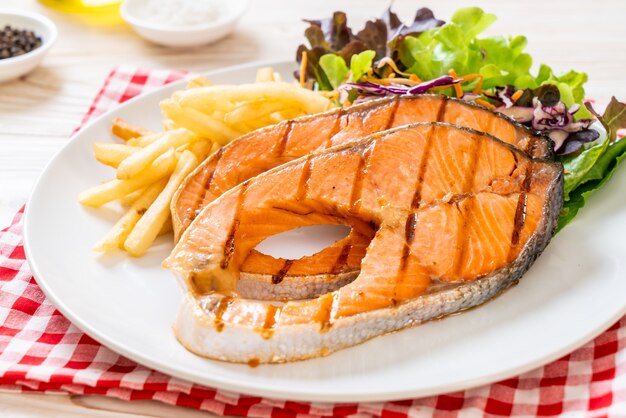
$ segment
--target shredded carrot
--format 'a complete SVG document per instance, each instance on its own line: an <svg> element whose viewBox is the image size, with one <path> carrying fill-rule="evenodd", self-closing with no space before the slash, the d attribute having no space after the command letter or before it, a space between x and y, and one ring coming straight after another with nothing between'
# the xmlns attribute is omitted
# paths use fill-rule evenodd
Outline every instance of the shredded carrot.
<svg viewBox="0 0 626 418"><path fill-rule="evenodd" d="M478 93L481 92L484 79L481 75L479 79L479 80L475 88L473 89L472 93L476 94L480 94Z"/></svg>
<svg viewBox="0 0 626 418"><path fill-rule="evenodd" d="M496 97L495 94L494 94L490 92L485 90L481 90L480 93L480 94L484 95L488 97Z"/></svg>
<svg viewBox="0 0 626 418"><path fill-rule="evenodd" d="M302 53L302 57L300 71L300 77L299 82L301 87L304 87L306 76L306 71L308 63L308 56L305 50Z"/></svg>
<svg viewBox="0 0 626 418"><path fill-rule="evenodd" d="M482 99L476 99L475 102L476 103L480 105L484 106L491 109L495 109L495 106L488 102Z"/></svg>
<svg viewBox="0 0 626 418"><path fill-rule="evenodd" d="M419 83L422 81L416 74L412 74L409 76L409 80Z"/></svg>
<svg viewBox="0 0 626 418"><path fill-rule="evenodd" d="M521 90L517 90L511 97L511 99L514 103L518 101L521 96L523 95L523 90L519 89Z"/></svg>
<svg viewBox="0 0 626 418"><path fill-rule="evenodd" d="M479 74L466 74L468 75L463 75L461 78L465 81L470 81L478 78L482 78L483 76Z"/></svg>
<svg viewBox="0 0 626 418"><path fill-rule="evenodd" d="M393 72L387 76L389 77L387 78L395 78L396 76L397 75Z"/></svg>
<svg viewBox="0 0 626 418"><path fill-rule="evenodd" d="M453 87L454 87L455 93L458 98L462 97L463 96L463 92L462 88L459 83L455 83ZM449 73L449 75L456 79L458 79L458 76L455 70L454 69L450 69L448 73Z"/></svg>
<svg viewBox="0 0 626 418"><path fill-rule="evenodd" d="M480 74L470 74L460 77L462 78L464 82L469 81L471 81L476 79L480 80L478 82L472 91L473 94L479 94L482 88L482 86L484 79L482 75Z"/></svg>

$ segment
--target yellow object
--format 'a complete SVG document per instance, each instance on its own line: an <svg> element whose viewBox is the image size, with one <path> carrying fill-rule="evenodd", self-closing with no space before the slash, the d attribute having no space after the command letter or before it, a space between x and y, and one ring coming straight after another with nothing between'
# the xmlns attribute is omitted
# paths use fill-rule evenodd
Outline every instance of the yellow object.
<svg viewBox="0 0 626 418"><path fill-rule="evenodd" d="M42 4L60 11L74 14L89 24L100 25L109 25L118 24L122 22L119 11L121 0L39 0Z"/></svg>

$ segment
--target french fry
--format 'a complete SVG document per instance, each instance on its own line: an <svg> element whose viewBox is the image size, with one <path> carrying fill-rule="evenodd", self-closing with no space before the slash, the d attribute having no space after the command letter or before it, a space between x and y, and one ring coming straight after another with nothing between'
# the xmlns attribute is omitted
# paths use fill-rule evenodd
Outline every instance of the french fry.
<svg viewBox="0 0 626 418"><path fill-rule="evenodd" d="M118 249L124 249L124 242L137 222L148 209L161 192L167 183L165 178L158 181L144 190L124 215L118 221L106 235L93 247L93 251L100 252L109 252Z"/></svg>
<svg viewBox="0 0 626 418"><path fill-rule="evenodd" d="M170 119L164 119L163 122L163 129L166 131L172 130L180 128L179 126L175 124L175 122Z"/></svg>
<svg viewBox="0 0 626 418"><path fill-rule="evenodd" d="M255 82L259 83L260 82L271 82L275 81L274 76L275 73L272 67L264 67L258 69L256 74L256 78Z"/></svg>
<svg viewBox="0 0 626 418"><path fill-rule="evenodd" d="M187 82L186 88L189 89L199 87L204 87L213 85L213 83L209 80L201 76L197 76L192 78Z"/></svg>
<svg viewBox="0 0 626 418"><path fill-rule="evenodd" d="M164 133L154 133L156 134L151 134L139 137L129 139L127 142L127 145L142 147L142 148L156 141L162 137Z"/></svg>
<svg viewBox="0 0 626 418"><path fill-rule="evenodd" d="M106 165L116 168L118 167L120 163L134 153L142 148L132 146L125 144L95 143L93 143L92 147L96 160Z"/></svg>
<svg viewBox="0 0 626 418"><path fill-rule="evenodd" d="M213 142L206 140L202 141L198 141L193 143L188 146L188 150L192 152L196 157L198 161L203 161L209 154L213 146Z"/></svg>
<svg viewBox="0 0 626 418"><path fill-rule="evenodd" d="M123 196L119 199L119 202L122 207L129 207L142 195L146 188L142 188Z"/></svg>
<svg viewBox="0 0 626 418"><path fill-rule="evenodd" d="M228 126L224 123L194 109L183 109L175 102L171 100L166 100L161 103L161 109L164 114L178 125L202 137L209 138L221 144L224 144L241 135L243 133Z"/></svg>
<svg viewBox="0 0 626 418"><path fill-rule="evenodd" d="M281 82L283 81L282 77L279 72L274 72L274 79L273 81L277 82Z"/></svg>
<svg viewBox="0 0 626 418"><path fill-rule="evenodd" d="M253 101L243 104L225 115L224 121L230 125L235 125L239 123L248 123L253 122L261 116L268 115L272 113L284 110L287 107L285 103L280 101L274 101L261 100L257 101Z"/></svg>
<svg viewBox="0 0 626 418"><path fill-rule="evenodd" d="M129 139L149 135L153 133L145 128L131 124L119 118L114 118L112 122L112 133L121 139L128 141Z"/></svg>
<svg viewBox="0 0 626 418"><path fill-rule="evenodd" d="M159 156L171 148L177 148L183 145L191 143L199 139L199 138L188 131L183 129L179 129L166 132L159 139L134 153L120 163L116 173L116 177L121 180L130 179L135 176L147 167Z"/></svg>
<svg viewBox="0 0 626 418"><path fill-rule="evenodd" d="M110 202L141 188L145 187L170 174L176 165L175 151L173 148L153 161L149 167L131 179L121 180L117 179L113 179L91 188L84 191L79 195L79 202L84 205L98 207Z"/></svg>
<svg viewBox="0 0 626 418"><path fill-rule="evenodd" d="M137 257L143 255L158 235L170 215L170 203L174 194L189 172L190 172L197 166L198 161L191 151L184 151L179 159L175 169L167 184L163 190L137 223L128 236L124 243L124 249L130 254Z"/></svg>
<svg viewBox="0 0 626 418"><path fill-rule="evenodd" d="M171 100L181 105L183 100L186 100L185 106L191 106L191 102L193 102L193 107L207 114L210 114L216 111L227 112L231 111L236 107L235 103L231 102L228 96L223 96L221 100L215 100L215 97L211 100L204 100L202 94L189 97L189 93L196 90L202 90L215 88L219 86L206 86L174 92L169 100Z"/></svg>

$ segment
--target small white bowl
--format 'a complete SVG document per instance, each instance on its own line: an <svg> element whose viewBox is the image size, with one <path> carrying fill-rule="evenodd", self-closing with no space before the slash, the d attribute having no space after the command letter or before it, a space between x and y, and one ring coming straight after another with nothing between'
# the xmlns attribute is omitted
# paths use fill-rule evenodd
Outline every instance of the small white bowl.
<svg viewBox="0 0 626 418"><path fill-rule="evenodd" d="M248 8L248 0L239 0L217 1L218 15L215 20L199 25L192 25L184 27L151 22L140 17L139 9L149 0L125 0L120 9L122 18L142 37L147 40L161 45L173 47L190 47L208 44L216 41L228 35L234 28L238 20Z"/></svg>
<svg viewBox="0 0 626 418"><path fill-rule="evenodd" d="M29 52L19 56L4 59L0 59L0 83L14 79L28 73L37 67L56 40L58 32L54 23L47 18L39 14L23 11L12 10L14 11L0 11L0 31L6 24L18 29L32 30L38 36L42 37L42 44L37 48Z"/></svg>

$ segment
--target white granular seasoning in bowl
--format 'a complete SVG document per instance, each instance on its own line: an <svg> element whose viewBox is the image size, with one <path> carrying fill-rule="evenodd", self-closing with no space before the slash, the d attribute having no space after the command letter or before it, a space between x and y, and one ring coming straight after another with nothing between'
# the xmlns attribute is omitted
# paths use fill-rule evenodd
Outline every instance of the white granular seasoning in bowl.
<svg viewBox="0 0 626 418"><path fill-rule="evenodd" d="M144 21L168 26L181 27L196 26L215 21L219 15L219 10L218 6L214 0L146 0L136 11L136 16Z"/></svg>

